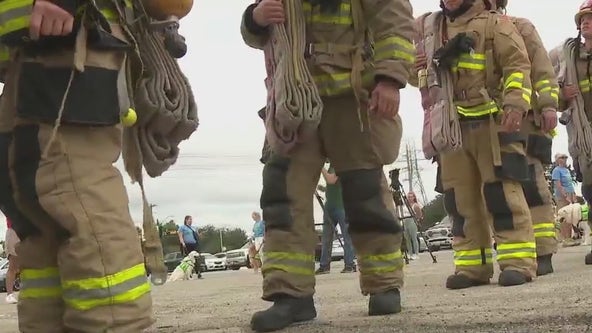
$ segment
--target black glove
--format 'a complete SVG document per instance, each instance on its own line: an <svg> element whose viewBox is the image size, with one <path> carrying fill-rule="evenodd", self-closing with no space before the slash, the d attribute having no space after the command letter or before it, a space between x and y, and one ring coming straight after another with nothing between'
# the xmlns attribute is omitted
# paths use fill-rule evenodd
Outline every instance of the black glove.
<svg viewBox="0 0 592 333"><path fill-rule="evenodd" d="M464 32L458 34L435 52L433 60L438 67L445 68L452 68L460 55L465 53L469 53L473 49L475 45L475 41Z"/></svg>
<svg viewBox="0 0 592 333"><path fill-rule="evenodd" d="M583 178L578 161L576 160L578 159L574 159L573 166L573 170L575 174L575 177L576 181L581 183L583 180Z"/></svg>

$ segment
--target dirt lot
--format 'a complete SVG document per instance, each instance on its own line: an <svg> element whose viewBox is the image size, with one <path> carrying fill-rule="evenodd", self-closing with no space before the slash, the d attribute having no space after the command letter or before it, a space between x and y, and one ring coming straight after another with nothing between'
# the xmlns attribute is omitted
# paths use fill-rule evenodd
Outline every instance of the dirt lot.
<svg viewBox="0 0 592 333"><path fill-rule="evenodd" d="M367 310L367 299L360 295L356 274L340 274L341 265L334 263L333 274L320 276L318 280L316 300L319 317L311 323L299 325L284 331L296 333L333 332L550 332L592 332L592 266L584 266L583 258L589 247L562 248L554 260L557 273L541 278L525 286L503 288L493 284L462 291L449 291L444 288L444 281L452 268L452 251L436 252L438 263L434 265L426 252L422 254L420 260L411 262L406 268L406 285L403 291L403 313L394 316L369 318L365 315ZM265 308L269 304L259 299L261 277L244 268L239 271L232 271L205 273L205 280L185 281L177 282L154 289L155 310L158 321L151 332L166 333L213 332L250 332L248 325L252 312ZM0 332L7 333L17 332L16 306L0 304Z"/></svg>

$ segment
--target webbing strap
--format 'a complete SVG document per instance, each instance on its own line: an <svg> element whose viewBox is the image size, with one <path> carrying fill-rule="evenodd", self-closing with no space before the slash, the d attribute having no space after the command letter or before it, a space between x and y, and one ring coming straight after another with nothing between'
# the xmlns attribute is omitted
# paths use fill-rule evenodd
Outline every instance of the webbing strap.
<svg viewBox="0 0 592 333"><path fill-rule="evenodd" d="M572 119L566 126L568 134L568 141L569 151L573 158L584 157L588 162L592 162L592 128L585 111L584 100L581 92L578 88L578 94L574 99L570 106ZM564 81L568 84L578 84L577 70L575 64L576 60L576 48L580 47L580 41L576 39L570 38L562 46L562 53L565 71L565 76Z"/></svg>
<svg viewBox="0 0 592 333"><path fill-rule="evenodd" d="M354 36L354 48L352 52L351 84L357 105L357 113L361 131L363 132L364 128L361 111L361 95L363 88L362 76L364 45L367 30L361 0L351 0ZM371 111L368 108L367 113ZM368 122L368 126L370 126L370 122Z"/></svg>
<svg viewBox="0 0 592 333"><path fill-rule="evenodd" d="M266 83L268 90L268 99L266 117L265 121L268 141L274 152L283 155L287 155L299 143L315 136L321 120L323 104L316 85L304 58L304 51L306 47L305 19L302 1L284 1L284 7L286 18L286 23L272 26L269 41L264 49L267 73Z"/></svg>
<svg viewBox="0 0 592 333"><path fill-rule="evenodd" d="M497 18L496 14L490 12L488 15L485 27L485 50L486 82L486 91L482 93L487 95L487 99L495 95L495 91L499 88L500 82L496 78L494 71L495 67L494 48L494 30ZM493 162L494 166L502 166L501 155L501 150L498 132L493 112L492 114L491 112L489 117L490 123L490 139L492 151Z"/></svg>

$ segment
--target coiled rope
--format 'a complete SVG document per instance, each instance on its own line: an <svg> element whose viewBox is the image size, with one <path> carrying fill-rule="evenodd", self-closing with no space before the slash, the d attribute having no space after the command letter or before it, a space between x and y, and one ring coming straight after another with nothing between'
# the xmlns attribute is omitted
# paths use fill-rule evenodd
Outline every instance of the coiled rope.
<svg viewBox="0 0 592 333"><path fill-rule="evenodd" d="M271 27L270 40L264 49L267 73L266 84L268 91L268 102L265 122L268 142L274 152L284 155L289 154L296 144L308 140L316 134L322 115L323 104L316 85L304 58L304 52L306 45L305 22L303 6L301 1L283 1L286 20L284 24L278 24Z"/></svg>

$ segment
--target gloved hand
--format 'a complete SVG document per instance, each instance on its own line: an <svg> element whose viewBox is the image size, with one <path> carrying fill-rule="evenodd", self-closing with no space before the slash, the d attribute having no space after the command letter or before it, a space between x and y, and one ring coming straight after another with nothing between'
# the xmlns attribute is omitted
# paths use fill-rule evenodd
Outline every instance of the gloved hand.
<svg viewBox="0 0 592 333"><path fill-rule="evenodd" d="M438 67L447 68L453 67L457 59L461 54L468 53L473 49L475 45L475 41L469 36L464 32L458 34L453 38L447 42L444 46L437 50L434 54L434 61Z"/></svg>
<svg viewBox="0 0 592 333"><path fill-rule="evenodd" d="M507 106L505 107L503 112L502 123L503 131L508 132L516 132L520 130L523 116L523 113L519 110L515 108Z"/></svg>
<svg viewBox="0 0 592 333"><path fill-rule="evenodd" d="M72 32L74 23L74 15L76 8L72 6L70 1L59 1L55 3L45 0L37 0L33 6L30 19L30 38L33 40L37 40L42 36L64 36L68 35Z"/></svg>

